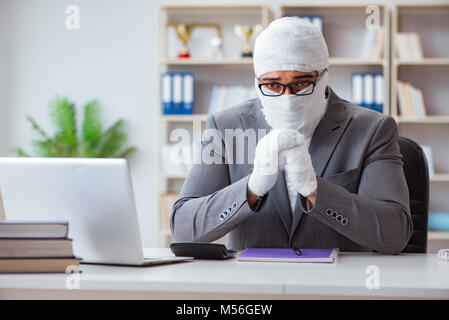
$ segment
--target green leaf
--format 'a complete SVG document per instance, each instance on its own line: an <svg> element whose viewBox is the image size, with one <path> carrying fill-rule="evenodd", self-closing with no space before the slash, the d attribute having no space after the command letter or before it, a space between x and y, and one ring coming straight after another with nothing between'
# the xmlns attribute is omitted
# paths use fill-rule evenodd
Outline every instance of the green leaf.
<svg viewBox="0 0 449 320"><path fill-rule="evenodd" d="M118 156L115 157L117 158L125 158L125 159L127 158L137 150L135 147L129 147L127 148L121 152Z"/></svg>
<svg viewBox="0 0 449 320"><path fill-rule="evenodd" d="M81 156L86 157L91 157L95 156L95 151L99 144L102 137L102 127L99 110L98 101L94 100L86 104L84 108L84 117L82 129L82 133L80 146L80 150Z"/></svg>
<svg viewBox="0 0 449 320"><path fill-rule="evenodd" d="M10 153L16 156L21 157L30 157L30 155L22 149L20 148L15 148L11 150Z"/></svg>
<svg viewBox="0 0 449 320"><path fill-rule="evenodd" d="M126 135L123 130L124 123L123 120L118 120L110 127L105 131L98 147L96 156L102 158L110 158L115 156L123 146L126 140Z"/></svg>
<svg viewBox="0 0 449 320"><path fill-rule="evenodd" d="M47 133L43 130L31 116L27 116L27 120L31 123L33 129L39 133L44 139L49 139L49 137Z"/></svg>
<svg viewBox="0 0 449 320"><path fill-rule="evenodd" d="M57 97L50 105L50 116L54 125L56 126L56 133L54 138L62 147L62 156L69 157L74 157L78 156L78 140L77 135L75 111L74 104L70 102L66 97L61 99Z"/></svg>
<svg viewBox="0 0 449 320"><path fill-rule="evenodd" d="M53 139L50 139L46 140L38 140L32 141L32 144L37 155L37 156L42 157L63 157L63 150L62 150L60 145Z"/></svg>

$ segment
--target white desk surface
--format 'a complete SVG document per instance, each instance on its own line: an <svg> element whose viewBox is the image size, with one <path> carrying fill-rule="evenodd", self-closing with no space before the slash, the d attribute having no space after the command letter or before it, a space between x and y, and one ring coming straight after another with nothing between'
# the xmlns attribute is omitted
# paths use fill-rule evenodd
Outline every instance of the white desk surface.
<svg viewBox="0 0 449 320"><path fill-rule="evenodd" d="M437 298L449 299L449 261L440 261L434 253L424 254L404 254L393 256L365 253L346 253L342 252L334 264L314 263L242 262L233 260L218 261L198 260L173 264L145 267L126 267L82 264L80 268L82 272L79 277L79 290L67 290L66 285L67 274L0 274L0 299L17 298L59 298L122 298L203 299L214 298L247 299L264 298L271 299L326 298L348 299L359 298ZM365 283L370 274L365 273L369 265L378 266L380 289L368 289ZM170 255L169 249L146 249L147 254Z"/></svg>

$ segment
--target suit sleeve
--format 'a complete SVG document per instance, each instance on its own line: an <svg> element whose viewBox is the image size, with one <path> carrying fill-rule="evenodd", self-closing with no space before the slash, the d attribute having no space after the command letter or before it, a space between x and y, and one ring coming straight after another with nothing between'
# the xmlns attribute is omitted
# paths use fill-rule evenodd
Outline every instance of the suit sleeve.
<svg viewBox="0 0 449 320"><path fill-rule="evenodd" d="M206 129L215 130L216 134L212 139L203 134L201 151L202 155L214 160L212 163L203 159L199 163L192 166L182 188L180 195L172 209L170 221L170 226L175 242L210 242L221 238L233 229L241 222L255 213L251 209L247 201L246 191L249 175L231 184L228 169L224 155L225 145L219 135L213 116L209 115L206 124Z"/></svg>
<svg viewBox="0 0 449 320"><path fill-rule="evenodd" d="M385 254L398 254L405 248L412 234L413 228L409 205L409 193L403 170L402 157L397 140L397 127L393 118L387 117L380 123L366 153L357 194L350 193L345 189L330 182L321 177L317 177L318 183L314 208L307 213L333 228L342 235L363 246Z"/></svg>

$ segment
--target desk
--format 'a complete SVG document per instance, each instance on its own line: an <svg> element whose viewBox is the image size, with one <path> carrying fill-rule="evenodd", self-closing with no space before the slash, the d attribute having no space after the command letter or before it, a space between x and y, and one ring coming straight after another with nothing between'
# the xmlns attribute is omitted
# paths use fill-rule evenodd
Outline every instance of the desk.
<svg viewBox="0 0 449 320"><path fill-rule="evenodd" d="M50 299L141 299L311 299L328 299L425 298L449 299L449 262L438 260L435 254L404 254L393 256L365 253L346 253L342 252L335 264L303 263L239 262L234 259L225 261L215 261L199 260L174 264L148 267L125 267L82 264L79 279L79 289L66 289L67 274L0 274L0 299L25 299L29 298ZM379 289L368 289L364 283L371 274L364 273L371 264L379 268ZM170 255L169 249L149 249L152 253Z"/></svg>

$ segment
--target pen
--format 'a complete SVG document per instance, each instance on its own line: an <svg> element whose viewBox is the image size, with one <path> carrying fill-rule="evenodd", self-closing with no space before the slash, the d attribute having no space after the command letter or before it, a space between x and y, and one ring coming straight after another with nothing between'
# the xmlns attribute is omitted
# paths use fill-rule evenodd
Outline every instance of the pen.
<svg viewBox="0 0 449 320"><path fill-rule="evenodd" d="M302 256L302 253L300 249L298 248L294 248L295 253L300 256L301 254Z"/></svg>

